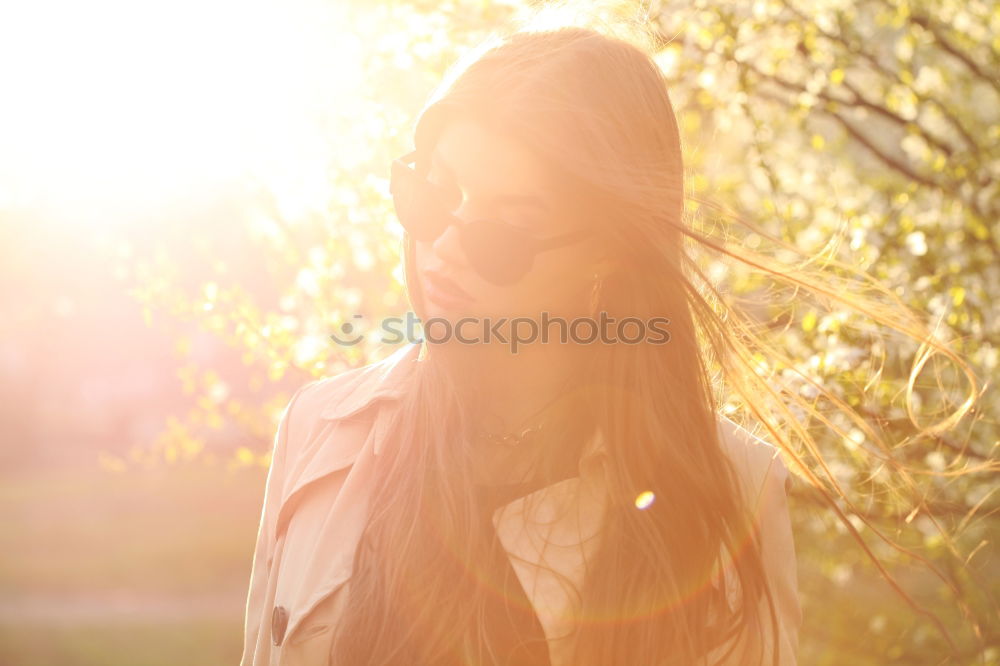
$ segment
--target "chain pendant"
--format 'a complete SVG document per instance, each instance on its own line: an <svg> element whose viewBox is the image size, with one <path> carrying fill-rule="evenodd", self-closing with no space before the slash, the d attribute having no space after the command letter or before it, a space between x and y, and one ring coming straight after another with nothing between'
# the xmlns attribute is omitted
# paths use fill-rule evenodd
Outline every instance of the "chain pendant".
<svg viewBox="0 0 1000 666"><path fill-rule="evenodd" d="M542 430L544 423L525 428L519 433L508 433L503 435L499 435L491 433L485 433L481 436L483 440L489 443L511 448L518 448L526 441L530 440L535 435Z"/></svg>

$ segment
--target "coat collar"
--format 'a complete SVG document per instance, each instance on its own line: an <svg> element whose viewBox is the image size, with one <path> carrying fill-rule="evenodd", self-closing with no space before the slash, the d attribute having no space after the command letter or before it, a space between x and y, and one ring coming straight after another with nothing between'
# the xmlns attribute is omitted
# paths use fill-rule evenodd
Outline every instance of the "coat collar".
<svg viewBox="0 0 1000 666"><path fill-rule="evenodd" d="M333 420L347 417L364 409L375 401L385 399L398 399L403 396L406 390L406 380L416 369L416 364L419 360L421 345L417 343L411 343L402 347L383 360L351 371L344 375L345 381L338 382L338 390L329 396L327 405L322 409L321 418Z"/></svg>
<svg viewBox="0 0 1000 666"><path fill-rule="evenodd" d="M422 362L423 352L421 343L408 343L383 360L357 369L345 376L345 381L339 383L336 391L330 394L320 416L327 420L338 420L358 414L374 403L380 401L397 401L405 395L409 379L417 369L417 364ZM583 450L580 462L580 472L598 465L607 466L608 454L602 438L596 433L588 442ZM381 451L383 440L377 437L374 443L374 452L377 456Z"/></svg>

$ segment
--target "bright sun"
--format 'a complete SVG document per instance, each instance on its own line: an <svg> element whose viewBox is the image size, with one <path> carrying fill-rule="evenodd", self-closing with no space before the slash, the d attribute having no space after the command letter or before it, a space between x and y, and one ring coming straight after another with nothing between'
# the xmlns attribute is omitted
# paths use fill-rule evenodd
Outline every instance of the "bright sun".
<svg viewBox="0 0 1000 666"><path fill-rule="evenodd" d="M247 177L296 179L300 170L314 168L323 110L355 97L362 81L362 42L352 31L346 4L314 1L174 0L168 2L35 0L8 4L0 12L0 85L4 99L0 113L0 205L42 211L90 224L148 207L194 198Z"/></svg>

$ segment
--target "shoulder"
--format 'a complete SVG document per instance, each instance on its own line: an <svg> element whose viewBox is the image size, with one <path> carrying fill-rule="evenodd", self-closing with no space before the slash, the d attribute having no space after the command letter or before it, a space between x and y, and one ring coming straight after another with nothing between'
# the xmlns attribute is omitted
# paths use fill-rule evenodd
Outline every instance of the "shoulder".
<svg viewBox="0 0 1000 666"><path fill-rule="evenodd" d="M332 422L351 417L380 401L398 398L406 391L407 380L414 372L420 349L420 344L407 344L381 360L344 371L332 376L313 379L300 386L292 395L281 414L276 435L273 458L295 460L302 454L303 443L311 440L323 422Z"/></svg>
<svg viewBox="0 0 1000 666"><path fill-rule="evenodd" d="M780 455L780 449L730 420L719 416L720 439L724 449L734 463L748 497L755 530L759 530L762 557L768 582L775 602L780 628L777 646L768 641L765 647L765 659L769 658L776 649L779 653L779 663L783 666L793 666L797 663L798 635L804 619L798 593L796 552L787 496L792 480L789 470ZM727 571L727 591L731 588L731 574Z"/></svg>
<svg viewBox="0 0 1000 666"><path fill-rule="evenodd" d="M289 402L286 414L294 409L296 421L306 421L342 418L360 411L377 400L385 398L396 398L402 395L406 387L405 380L413 371L420 349L420 345L410 343L396 350L384 359L344 371L332 376L315 379L300 387Z"/></svg>
<svg viewBox="0 0 1000 666"><path fill-rule="evenodd" d="M764 494L772 494L778 490L786 491L790 488L791 478L787 466L781 457L781 452L779 448L724 416L719 415L718 420L718 430L723 450L733 463L751 500L755 504L762 499Z"/></svg>
<svg viewBox="0 0 1000 666"><path fill-rule="evenodd" d="M372 420L361 414L367 407L399 397L408 389L407 377L412 374L420 347L411 344L397 350L382 360L342 372L332 376L314 379L300 386L288 402L280 418L274 443L269 475L282 499L290 496L301 486L329 472L350 465L365 444ZM372 413L383 411L373 409Z"/></svg>

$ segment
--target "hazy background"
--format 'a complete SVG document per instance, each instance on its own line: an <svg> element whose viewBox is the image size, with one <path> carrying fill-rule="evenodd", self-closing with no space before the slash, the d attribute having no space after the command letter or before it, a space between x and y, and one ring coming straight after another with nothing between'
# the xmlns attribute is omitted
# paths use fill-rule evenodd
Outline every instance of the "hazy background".
<svg viewBox="0 0 1000 666"><path fill-rule="evenodd" d="M337 347L326 336L356 313L370 321L406 312L388 184L390 160L411 148L413 118L449 63L528 3L461 0L446 2L177 0L157 2L39 0L0 7L0 330L0 510L7 528L0 537L0 664L225 664L240 659L245 594L271 442L279 414L298 385L389 354L373 335L355 348ZM934 566L938 576L884 544L854 515L851 522L912 598L898 596L826 507L801 486L791 498L805 614L799 659L802 664L943 664L948 632L964 664L1000 663L997 601L995 461L1000 403L995 384L1000 328L995 302L1000 295L1000 82L1000 11L994 3L964 2L603 2L600 13L637 15L662 33L656 59L667 74L684 137L690 193L712 197L790 243L858 265L928 316L987 384L980 408L953 433L900 446L899 459L917 470L915 491L902 488L865 451L864 435L826 440L830 476L850 489L869 519ZM786 347L809 376L828 385L864 413L908 433L900 400L915 349L905 343L877 343L854 314L759 297L755 310L788 323ZM755 272L705 256L705 269L737 295L763 294ZM958 399L918 382L918 400L926 405ZM869 361L886 356L881 375Z"/></svg>

